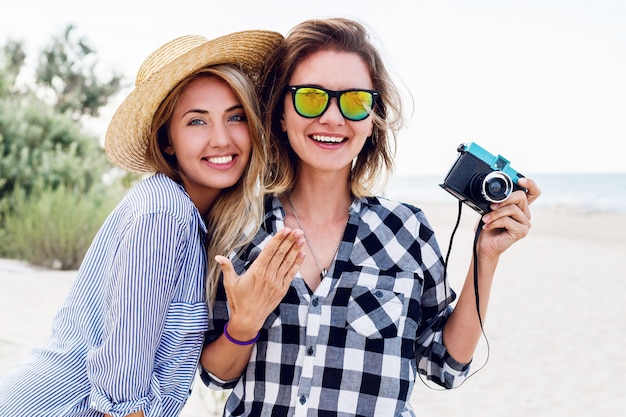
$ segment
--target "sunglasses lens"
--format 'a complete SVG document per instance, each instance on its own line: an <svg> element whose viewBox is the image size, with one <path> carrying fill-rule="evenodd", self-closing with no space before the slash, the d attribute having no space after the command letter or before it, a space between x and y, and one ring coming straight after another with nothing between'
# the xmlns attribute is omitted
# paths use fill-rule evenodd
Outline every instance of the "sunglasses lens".
<svg viewBox="0 0 626 417"><path fill-rule="evenodd" d="M316 117L322 114L326 108L329 100L328 94L323 90L317 88L307 87L303 87L297 89L294 93L294 105L297 112L302 116L311 118Z"/></svg>
<svg viewBox="0 0 626 417"><path fill-rule="evenodd" d="M344 116L345 117L350 120L357 121L367 118L370 113L373 106L373 96L371 92L367 91L346 91L340 97L340 108Z"/></svg>

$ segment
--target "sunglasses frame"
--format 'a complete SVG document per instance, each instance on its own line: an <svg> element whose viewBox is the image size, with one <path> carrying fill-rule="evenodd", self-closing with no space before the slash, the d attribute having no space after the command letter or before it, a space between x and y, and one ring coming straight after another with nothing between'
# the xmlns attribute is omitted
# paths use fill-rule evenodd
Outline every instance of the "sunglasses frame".
<svg viewBox="0 0 626 417"><path fill-rule="evenodd" d="M332 98L337 98L337 105L343 117L348 120L353 121L360 121L365 119L370 116L377 101L380 96L380 92L376 90L363 89L355 88L343 90L331 90L312 85L288 85L287 90L291 92L293 106L297 114L305 118L316 118L321 116L326 112L330 105ZM324 92L328 95L328 100L322 111L317 116L310 116L302 114L298 109L296 102L296 94L298 90L303 88L308 88L320 90ZM345 93L349 93L350 92L366 92L372 94L372 105L365 117L359 118L351 118L346 115L341 105L340 97Z"/></svg>

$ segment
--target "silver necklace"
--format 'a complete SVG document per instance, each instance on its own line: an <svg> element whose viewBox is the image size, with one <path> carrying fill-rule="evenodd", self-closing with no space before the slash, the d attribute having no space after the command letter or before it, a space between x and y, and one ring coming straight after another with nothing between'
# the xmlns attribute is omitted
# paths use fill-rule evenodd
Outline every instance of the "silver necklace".
<svg viewBox="0 0 626 417"><path fill-rule="evenodd" d="M303 232L305 241L310 250L314 260L320 270L320 279L322 279L328 274L328 269L323 267L316 255L312 245L310 241L307 236L303 226L300 220L294 205L291 198L291 193L287 193L287 199L294 216L299 227ZM349 212L348 214L348 218L342 232L336 249L334 255L332 260L331 258L331 265L339 250L349 219Z"/></svg>

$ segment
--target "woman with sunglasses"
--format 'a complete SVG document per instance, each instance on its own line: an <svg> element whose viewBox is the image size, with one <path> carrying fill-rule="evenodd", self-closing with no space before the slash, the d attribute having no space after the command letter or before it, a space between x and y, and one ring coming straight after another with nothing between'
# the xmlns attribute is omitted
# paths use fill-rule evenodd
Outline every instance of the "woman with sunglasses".
<svg viewBox="0 0 626 417"><path fill-rule="evenodd" d="M248 249L234 258L233 266L238 273L244 271L270 236L286 226L304 230L306 257L281 304L267 316L262 328L254 329L231 344L210 343L202 353L203 381L210 386L234 388L226 403L225 415L261 416L322 415L387 416L414 415L409 400L418 372L446 388L457 386L468 376L469 365L481 333L473 286L472 265L454 310L449 304L456 298L444 279L444 263L434 235L421 209L374 196L375 185L384 185L392 166L396 134L401 125L401 105L398 93L365 29L357 22L340 18L306 21L295 27L271 56L261 84L273 159L267 185L273 196L267 199L264 227ZM489 291L499 256L514 242L524 237L530 228L529 202L541 193L531 179L520 182L529 192L516 192L483 218L485 225L478 242L480 311L485 316ZM206 339L225 341L220 332L234 303L265 312L254 299L254 295L222 288L218 292L213 318L215 332L209 332Z"/></svg>

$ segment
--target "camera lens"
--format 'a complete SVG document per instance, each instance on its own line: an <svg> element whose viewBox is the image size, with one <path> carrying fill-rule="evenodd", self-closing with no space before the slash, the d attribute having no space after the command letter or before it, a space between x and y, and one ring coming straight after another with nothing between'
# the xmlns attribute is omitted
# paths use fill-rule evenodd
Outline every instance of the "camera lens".
<svg viewBox="0 0 626 417"><path fill-rule="evenodd" d="M509 197L513 188L513 183L509 176L500 171L492 171L483 178L481 188L481 193L484 199L490 202L497 203L504 201Z"/></svg>

